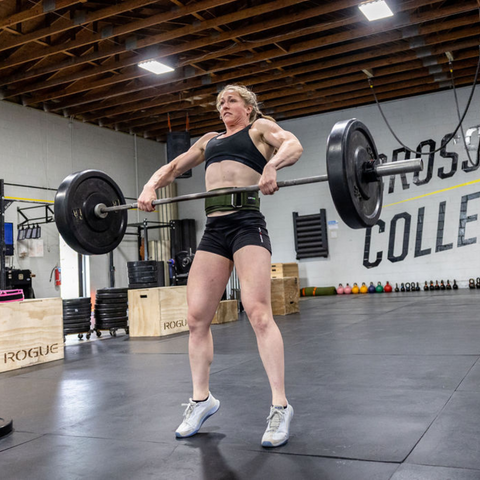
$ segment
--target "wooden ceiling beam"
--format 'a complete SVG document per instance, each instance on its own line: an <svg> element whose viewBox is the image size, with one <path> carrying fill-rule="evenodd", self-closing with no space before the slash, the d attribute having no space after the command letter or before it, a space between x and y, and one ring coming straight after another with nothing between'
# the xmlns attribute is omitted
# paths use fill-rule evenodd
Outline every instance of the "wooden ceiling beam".
<svg viewBox="0 0 480 480"><path fill-rule="evenodd" d="M4 38L0 40L0 52L23 46L31 42L36 42L52 35L62 33L70 29L79 27L70 18L60 17L48 27L18 36L13 39L11 38ZM39 34L40 31L44 34ZM47 43L47 48L50 47Z"/></svg>
<svg viewBox="0 0 480 480"><path fill-rule="evenodd" d="M342 82L346 78L357 75L365 75L361 71L367 68L381 68L391 64L384 58L370 60L366 63L354 64L328 70L324 70L325 64L303 66L294 68L275 75L268 71L262 75L256 75L250 79L242 79L243 83L254 85L257 93L285 87L285 78L296 76L298 81L307 82L315 80L330 79L336 82ZM387 67L391 70L401 71L405 64L405 69L421 68L424 66L413 51L406 51L402 57L395 56L397 63L392 67ZM135 96L134 103L142 108L152 108L163 102L159 94L167 94L167 90L155 89L157 100L152 100L153 92L142 92ZM128 103L123 102L121 105L96 114L88 115L86 120L91 121L101 118L102 113L111 117L129 112L130 108ZM202 86L198 79L194 79L195 83L191 82L176 87L170 86L168 92L173 92L182 89L192 90L192 95L195 95L195 89ZM478 50L471 50L468 55L462 54L464 58L478 57ZM446 58L438 62L447 63ZM306 76L305 72L312 72ZM476 42L472 41L472 45Z"/></svg>
<svg viewBox="0 0 480 480"><path fill-rule="evenodd" d="M112 6L100 9L96 11L79 15L72 19L66 17L62 17L62 22L48 27L35 30L27 34L20 38L12 39L9 41L4 40L0 42L0 51L20 46L30 42L63 32L63 31L83 25L87 25L100 20L107 19L112 16L116 15L151 4L158 0L129 0ZM88 0L81 0L84 3ZM78 1L70 3L80 3ZM71 48L77 48L72 46Z"/></svg>
<svg viewBox="0 0 480 480"><path fill-rule="evenodd" d="M304 12L278 20L267 21L254 26L249 26L235 31L235 36L242 36L246 35L277 26L281 26L290 21L299 21L316 16L327 13L331 10L332 6L328 4L317 8L310 9ZM162 55L164 56L177 54L188 49L198 48L204 46L214 43L221 42L232 38L231 34L216 36L214 40L210 39L200 39L193 42L188 42L188 47L174 47L162 50ZM288 39L317 32L317 33L328 28L334 28L351 23L359 17L355 16L354 17L332 22L328 22L327 24L305 29L303 28L294 32L289 32L286 37ZM418 0L407 2L400 8L409 9L421 5L425 0ZM123 60L119 63L119 67L130 65L140 60L132 57L130 60ZM201 56L197 56L189 61L180 63L179 65L196 62L205 59ZM18 75L14 78L9 78L4 81L10 83L26 78ZM272 43L269 41L255 43L256 46ZM236 47L238 51L244 50L248 47ZM106 70L100 68L96 72L101 73ZM65 82L67 83L71 80L66 76ZM423 18L419 18L418 21L423 21ZM449 14L453 13L450 8ZM464 5L461 11L466 8ZM442 10L441 15L445 15ZM44 69L43 71L38 73L45 73ZM96 75L93 71L91 75ZM94 88L90 86L86 88ZM11 95L18 94L16 92Z"/></svg>
<svg viewBox="0 0 480 480"><path fill-rule="evenodd" d="M329 13L336 7L331 4L327 4L320 7L314 8L285 17L264 22L258 22L257 24L238 29L234 33L236 38L272 28L294 23ZM357 14L351 17L335 21L329 21L322 24L307 28L303 27L284 36L282 40L287 40L306 35L351 24L362 19ZM162 50L162 56L174 55L186 50L190 50L202 47L234 38L230 32L213 38L199 39L193 42L188 42L188 46L180 47L172 47ZM239 52L248 49L248 44L257 47L273 43L276 37L268 40L256 42L252 45L250 41L245 46L240 45L234 50ZM401 8L404 9L409 9L420 6L423 2L430 4L431 0L416 0L405 3ZM186 62L181 62L178 66L191 65L198 61L205 61L205 57L197 57ZM84 85L85 91L96 87L93 85ZM132 64L136 59L132 59L122 63L122 67L127 63ZM211 54L206 58L212 58L219 53ZM122 81L118 77L115 81ZM283 53L288 53L284 48ZM422 17L417 21L423 21ZM55 94L61 93L57 90ZM45 98L42 101L49 99ZM36 99L31 102L36 102Z"/></svg>
<svg viewBox="0 0 480 480"><path fill-rule="evenodd" d="M145 113L141 112L148 112L148 115L158 115L172 111L176 111L182 108L187 109L192 107L192 105L200 105L206 103L211 103L211 101L215 99L216 88L210 88L197 93L194 97L207 95L211 96L210 102L208 98L200 100L183 99L179 97L172 96L169 102L166 97L162 97L162 104L158 103L154 108L149 108L133 109L126 115L114 118L104 117L99 119L103 125L107 126L111 125L127 123L130 125L139 126L144 124L145 120Z"/></svg>
<svg viewBox="0 0 480 480"><path fill-rule="evenodd" d="M364 91L366 95L371 95L370 88L365 75L361 72L356 75L303 85L301 89L292 88L288 87L273 93L257 94L260 101L266 105L261 110L267 114L273 114L276 107L283 105L305 101L316 95L324 96L328 102L328 97L338 97L343 94L346 100L354 94L358 95L358 91ZM427 67L423 67L419 70L393 74L390 72L388 76L374 78L375 91L380 92L393 91L406 85L414 86L438 82L437 75L432 75ZM169 111L169 106L143 110L143 114L133 114L129 118L106 121L102 118L101 125L121 125L126 119L129 127L144 127L154 122L148 119L154 115L159 115ZM455 72L455 77L461 77L474 73L477 65L477 58L466 61L460 61L456 63ZM190 113L191 123L195 122L193 113ZM444 66L444 70L447 79L448 66ZM187 102L181 107L191 108ZM208 103L208 99L204 99L201 103ZM131 121L137 117L139 121ZM339 83L345 83L339 87ZM138 133L139 129L134 131Z"/></svg>
<svg viewBox="0 0 480 480"><path fill-rule="evenodd" d="M256 86L255 90L260 101L266 104L266 109L273 106L271 101L275 102L279 98L286 98L292 95L296 96L313 90L322 91L322 94L331 95L336 92L341 93L356 91L362 83L364 88L368 88L365 74L359 71L355 74L341 77L337 77L318 82L313 74L296 79L301 83L288 85L284 82L280 85L272 86L273 82ZM417 78L427 78L427 82L437 81L436 76L432 75L427 67L424 67L421 63L414 68L405 67L403 63L395 66L396 70L390 67L383 76L380 69L376 73L373 84L378 87ZM138 127L150 124L149 117L159 115L168 111L168 107L163 106L151 108L142 108L141 112L136 111L116 118L101 118L102 126L117 125L127 123L131 127ZM478 60L474 58L455 62L455 72L469 68L476 67ZM443 65L440 70L445 74L449 73L449 65ZM188 107L189 103L184 103L183 106ZM209 99L205 99L201 102L205 103ZM272 91L272 87L277 89Z"/></svg>
<svg viewBox="0 0 480 480"><path fill-rule="evenodd" d="M319 90L314 90L304 93L293 94L282 96L268 102L266 107L261 110L268 115L275 116L276 113L282 113L291 109L295 109L307 105L313 101L325 104L333 102L346 101L353 98L363 97L368 96L373 98L371 90L366 80L340 87L336 87ZM406 77L402 79L390 79L382 85L376 84L375 89L377 96L381 94L398 91L407 88L411 89L420 85L434 84L435 82L428 73L424 73L416 78L410 77ZM157 122L149 121L151 122L143 124L143 129L140 124L132 130L135 134L147 130L150 136L149 125L156 125ZM474 74L476 68L471 68L464 70L458 71L458 78ZM195 129L196 116L189 112L190 124ZM134 125L129 124L129 129Z"/></svg>
<svg viewBox="0 0 480 480"><path fill-rule="evenodd" d="M249 16L235 21L235 32L222 31L223 25L219 24L193 33L189 25L177 28L170 24L167 29L183 30L183 36L172 38L172 44L158 48L157 54L168 58L187 51L189 59L176 62L185 67L162 79L141 73L133 63L140 57L152 54L152 49L135 48L136 56L125 52L125 38L116 38L117 46L124 49L121 54L106 42L95 41L79 48L66 49L58 34L52 37L62 52L19 64L24 72L16 71L20 75L50 69L50 79L30 77L6 85L5 95L17 94L14 100L30 104L77 117L104 126L150 138L161 138L167 130L164 119L167 113L171 113L172 125L179 125L186 112L190 114L192 133L213 125L221 127L214 105L217 89L227 82L237 81L252 86L265 106L264 111L279 119L294 118L343 104L372 103L371 92L362 69L373 70L376 94L394 98L426 92L443 90L448 83L446 50L454 52L457 85L467 84L476 65L480 32L477 15L469 15L473 2L444 2L437 8L427 9L417 8L427 0L399 0L400 9L413 4L414 12L397 15L391 25L387 21L365 27L350 10L349 17L330 15L329 28L319 14L317 23L308 20L311 12L325 6L324 2L290 9L287 15L283 11L254 18ZM29 41L5 61L15 60L33 51L34 45ZM203 24L222 18L206 12L193 14ZM142 32L147 38L138 40L136 44L171 32L157 34L150 28ZM102 65L84 68L86 62L99 62L92 55L108 60ZM287 16L296 12L305 15L303 20L287 22ZM66 64L65 55L74 55L74 65L58 68ZM136 23L123 15L115 24ZM295 30L284 28L287 23L294 26L303 23L304 27ZM89 40L90 32L84 30L80 41ZM37 89L38 80L50 82ZM232 48L226 49L227 42L236 42ZM187 0L170 0L181 5ZM8 67L3 72L11 72L16 67ZM276 35L283 27L284 35ZM50 44L45 50L57 47ZM232 12L229 7L222 12Z"/></svg>
<svg viewBox="0 0 480 480"><path fill-rule="evenodd" d="M278 107L282 107L303 102L307 102L314 98L324 98L325 103L329 102L331 98L335 98L335 101L341 101L350 99L359 96L363 92L365 96L372 95L370 87L366 79L364 81L358 82L344 86L321 90L316 89L309 92L296 95L291 95L277 98L267 102L265 110L266 114L274 115ZM427 71L422 73L424 75L412 76L405 75L399 78L393 78L387 82L384 78L383 82L378 81L373 83L376 94L400 91L406 88L413 88L418 86L439 83ZM474 75L476 68L475 67L464 69L457 71L458 78Z"/></svg>
<svg viewBox="0 0 480 480"><path fill-rule="evenodd" d="M67 8L80 3L84 3L88 0L55 0L55 2L44 2L46 1L39 2L31 8L5 17L0 19L0 29L13 26L45 15L48 13Z"/></svg>
<svg viewBox="0 0 480 480"><path fill-rule="evenodd" d="M219 36L203 38L190 42L186 45L181 47L172 47L164 54L172 55L180 53L187 50L191 50L227 40L234 39L241 36L265 30L274 26L284 25L291 23L290 16L269 22L258 22L253 26L249 26L236 31L234 37L231 31ZM357 19L357 17L331 22L326 22L326 24L314 27L316 32L341 26L352 23ZM317 8L309 9L294 16L295 21L311 18L319 15L325 13L325 6ZM127 66L138 63L138 57L134 56L119 62L118 68ZM311 33L309 29L302 28L288 34L291 38ZM102 67L95 69L89 69L86 73L94 75L102 73L107 70ZM194 65L194 61L204 61L203 57L196 56L195 60L187 62L182 62L180 66L187 65ZM78 74L64 76L65 83L71 82L72 77L78 79ZM142 71L137 75L133 72L131 78L134 78L151 74ZM45 84L45 88L59 85L60 78L55 84ZM84 86L86 91L94 87L94 85L90 84ZM20 92L14 91L8 96L15 96ZM247 50L247 47L242 47L239 51ZM116 79L116 83L122 80ZM21 93L27 93L24 89ZM60 93L56 90L56 94Z"/></svg>
<svg viewBox="0 0 480 480"><path fill-rule="evenodd" d="M310 106L311 105L297 106L293 105L278 109L278 119L293 118L322 112L328 109L333 110L337 110L341 108L349 108L364 104L371 104L375 102L372 95L362 95L358 97L350 97L349 99L337 102L326 103L319 101L316 105ZM446 88L437 83L424 84L410 88L408 87L390 92L377 94L377 97L380 102L406 97L410 97L416 95L436 92ZM473 80L473 75L458 80L458 86L471 84ZM457 118L452 113L452 125L456 124Z"/></svg>
<svg viewBox="0 0 480 480"><path fill-rule="evenodd" d="M98 57L89 58L90 61L102 58L107 53L109 55L121 53L133 49L141 49L187 35L193 34L221 25L248 18L252 15L258 15L303 2L306 0L276 0L231 14L227 14L204 22L200 22L196 25L190 25L167 32L135 40L130 47L126 43L116 47L111 48L108 52L98 53ZM113 36L124 35L143 28L147 23L152 21L152 18L139 21L130 24L113 28L111 35L106 36L102 33L94 34L84 41L71 41L61 47L56 47L45 49L41 53L35 52L13 60L8 59L0 65L0 69L9 68L25 61L35 60L40 55L44 57L56 54L66 50L85 45L85 42L94 43ZM175 12L156 15L157 23L167 21L166 18L178 18L187 14L181 15L177 12L188 10L192 13L200 10L200 3L206 5L219 5L229 3L235 0L203 0L203 2L196 3ZM66 66L76 65L82 62L80 60ZM57 69L62 68L57 65Z"/></svg>
<svg viewBox="0 0 480 480"><path fill-rule="evenodd" d="M378 34L378 31L372 32L371 28L358 28L348 32L344 32L325 37L320 40L316 39L297 43L290 46L289 51L289 55L309 51L327 45L349 41L353 43L337 47L337 50L342 53L363 49L368 49L379 45L378 37L373 35L373 33ZM218 71L245 65L251 63L256 63L285 56L284 53L274 48L247 59L241 58L226 62L219 63L217 67L210 67L209 72L214 73ZM480 35L480 26L475 25L467 29L444 34L444 38L458 39L468 36ZM399 41L406 39L404 32L396 30L391 31L391 28L381 28L384 33L388 32L388 43ZM443 30L445 24L448 31L455 24L462 26L465 24L460 20L454 20L451 22L442 22L437 25L435 32ZM419 26L415 37L433 32L426 27ZM425 46L438 43L433 35L427 39L425 38ZM353 41L364 37L372 37L365 40Z"/></svg>
<svg viewBox="0 0 480 480"><path fill-rule="evenodd" d="M400 44L388 45L392 38L391 34L383 36L375 36L362 41L318 51L277 61L269 65L263 64L257 65L248 69L238 69L218 75L215 82L219 83L248 76L280 67L284 67L316 60L320 60L319 69L325 69L366 60L372 58L372 53L369 49L375 46L382 46L381 56L390 56L410 49L409 45L402 41ZM468 34L477 35L478 26L471 29L425 37L426 45L452 41ZM124 104L130 101L138 101L141 95L137 93L129 98L117 98L117 104ZM85 103L99 99L105 100L103 96L91 94L81 99ZM59 109L69 108L82 104L73 105L67 101L55 107ZM121 87L116 92L114 88L110 93L119 97L129 92L123 92ZM357 54L345 56L346 53L352 50L363 50L367 51ZM236 66L237 60L234 65L226 61L225 69L230 69ZM171 78L164 81L158 81L157 86L163 83L172 82ZM387 58L385 62L393 61L395 64L395 59ZM87 109L93 110L96 106L90 105ZM251 59L245 59L245 63L249 63ZM457 50L456 46L452 44L452 49ZM324 60L328 57L337 57L332 59ZM137 86L136 92L142 88ZM398 34L392 36L398 39ZM189 88L187 83L184 88ZM159 95L157 90L154 95ZM145 86L146 90L151 86ZM326 41L322 39L320 43ZM148 94L143 96L148 98ZM439 26L441 29L442 22Z"/></svg>
<svg viewBox="0 0 480 480"><path fill-rule="evenodd" d="M342 95L325 97L321 95L309 97L308 100L296 103L289 103L281 107L276 107L276 119L279 121L302 116L353 107L363 104L370 104L374 103L374 99L370 89L359 91L357 95L340 96ZM382 91L376 89L377 98L381 101L386 101L395 99L399 96L404 97L434 92L442 89L441 85L437 83L433 83L416 85L408 85L404 82L398 85L404 88ZM192 136L197 136L209 132L211 126L220 125L224 125L218 120L218 116L214 111L212 114L203 116L197 120L195 117L190 117L190 132ZM465 71L465 76L459 77L456 82L459 87L465 85L471 84L473 77L472 70ZM147 138L154 138L163 132L165 129L152 129L143 131ZM456 115L455 119L452 123L452 127L456 120ZM172 128L176 126L174 121Z"/></svg>
<svg viewBox="0 0 480 480"><path fill-rule="evenodd" d="M300 117L307 118L310 116L324 114L330 112L352 108L356 108L374 104L373 98L361 97L362 98L339 102L333 102L327 105L316 105L312 107L306 107L284 113L279 121L291 120ZM412 92L405 92L399 96L395 93L382 95L380 101L387 101L424 94L436 93L442 90L446 90L434 85L428 85L420 91ZM189 130L192 137L198 137L210 131L221 131L222 125L216 120L212 119L205 129L203 126L193 127ZM166 142L166 134L165 130L157 130L149 134L145 131L144 138L153 139L159 142ZM459 87L471 84L473 78L468 78L458 83Z"/></svg>
<svg viewBox="0 0 480 480"><path fill-rule="evenodd" d="M295 31L277 35L275 37L258 40L247 43L255 48L271 44L276 44L275 42L284 42L292 39L317 33L327 30L362 22L365 20L363 14L356 14L349 17L338 20L329 20L321 24L308 27L304 27L299 31ZM427 4L431 4L432 0L413 0L397 6L398 11L406 11ZM212 54L194 59L193 58L180 63L179 66L187 65L191 61L205 61L216 60L219 56L219 52L213 52ZM230 49L226 52L229 56L246 50L246 44L241 44L234 48ZM414 15L408 20L408 24L415 23L420 23L424 21L423 16ZM389 31L392 27L388 25L380 30L376 26L364 27L366 29L370 28L375 28L375 33L380 33L384 31ZM292 16L291 23L304 20L309 17L298 14L298 16ZM431 21L435 18L441 18L453 14L442 11L441 16L430 18ZM395 19L390 22L396 28L402 28L399 24L399 20ZM465 4L460 8L455 8L455 13L463 13L465 9ZM273 28L273 23L277 20L273 20L271 27L268 25L272 22L265 22L265 29ZM238 32L238 36L248 35L248 26L245 32ZM359 34L359 37L371 34L366 30ZM287 54L291 53L289 50L278 46L283 52ZM470 5L466 11L470 11L474 8ZM312 9L312 14L316 10L323 7ZM321 13L316 14L321 16Z"/></svg>

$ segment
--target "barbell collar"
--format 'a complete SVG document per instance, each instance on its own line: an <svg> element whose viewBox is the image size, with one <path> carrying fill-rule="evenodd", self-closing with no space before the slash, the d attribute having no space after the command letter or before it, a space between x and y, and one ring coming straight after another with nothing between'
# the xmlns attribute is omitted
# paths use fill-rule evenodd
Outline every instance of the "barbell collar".
<svg viewBox="0 0 480 480"><path fill-rule="evenodd" d="M253 185L249 186L218 189L212 191L189 194L169 198L159 199L152 201L152 205L156 206L166 204L188 201L245 192L255 192L259 191L259 185ZM423 163L422 159L410 159L390 163L374 165L373 169L375 179L382 177L392 175L422 171L423 169ZM327 182L328 178L327 174L320 175L276 182L279 188L323 182ZM138 208L138 203L124 204L107 207L103 204L96 205L94 211L97 216L104 219L108 212Z"/></svg>

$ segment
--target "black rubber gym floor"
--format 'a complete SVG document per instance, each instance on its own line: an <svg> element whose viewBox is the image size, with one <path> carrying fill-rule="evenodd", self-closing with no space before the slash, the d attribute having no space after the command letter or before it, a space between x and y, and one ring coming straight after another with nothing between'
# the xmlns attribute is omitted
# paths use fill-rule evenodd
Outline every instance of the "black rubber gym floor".
<svg viewBox="0 0 480 480"><path fill-rule="evenodd" d="M301 313L276 318L285 340L287 393L295 412L288 445L272 450L261 449L260 443L269 410L270 389L257 352L254 333L243 314L238 322L212 327L216 353L211 376L211 391L222 403L218 413L206 421L200 433L191 439L177 440L174 435L191 392L186 333L159 339L129 339L128 335L68 343L65 360L0 375L0 414L14 419L14 432L0 440L0 479L72 480L216 479L425 480L480 480L480 290L459 290L308 298L300 302Z"/></svg>

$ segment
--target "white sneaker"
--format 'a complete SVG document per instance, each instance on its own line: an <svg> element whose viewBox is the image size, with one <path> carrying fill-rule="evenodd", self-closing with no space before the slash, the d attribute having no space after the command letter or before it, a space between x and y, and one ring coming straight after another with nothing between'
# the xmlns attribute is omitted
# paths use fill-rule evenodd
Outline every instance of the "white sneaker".
<svg viewBox="0 0 480 480"><path fill-rule="evenodd" d="M215 399L210 392L207 401L197 403L190 399L188 404L181 404L187 407L183 415L183 421L176 431L175 433L177 438L186 438L195 435L200 429L205 420L218 411L220 404L219 400Z"/></svg>
<svg viewBox="0 0 480 480"><path fill-rule="evenodd" d="M268 426L262 438L261 446L265 447L277 447L286 444L289 438L289 431L290 423L293 417L294 411L292 406L289 403L286 408L276 406L272 406L267 421Z"/></svg>

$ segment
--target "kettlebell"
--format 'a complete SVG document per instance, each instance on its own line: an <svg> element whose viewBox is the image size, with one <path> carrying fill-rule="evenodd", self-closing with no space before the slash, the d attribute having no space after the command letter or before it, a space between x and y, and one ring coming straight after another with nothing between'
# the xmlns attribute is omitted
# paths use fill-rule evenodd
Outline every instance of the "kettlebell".
<svg viewBox="0 0 480 480"><path fill-rule="evenodd" d="M398 285L398 283L396 283L395 292L398 293L400 291Z"/></svg>
<svg viewBox="0 0 480 480"><path fill-rule="evenodd" d="M454 278L453 289L456 290L458 289L458 286L455 279Z"/></svg>
<svg viewBox="0 0 480 480"><path fill-rule="evenodd" d="M432 280L431 279L429 289L430 291L434 290L434 285Z"/></svg>
<svg viewBox="0 0 480 480"><path fill-rule="evenodd" d="M474 289L476 288L475 285L475 281L472 277L470 280L469 278L469 287L470 289Z"/></svg>
<svg viewBox="0 0 480 480"><path fill-rule="evenodd" d="M378 282L377 286L375 290L376 290L376 293L383 293L384 291L384 289L382 285L381 286L381 282Z"/></svg>
<svg viewBox="0 0 480 480"><path fill-rule="evenodd" d="M362 282L362 287L361 285L360 292L361 294L365 294L368 293L368 288L364 282Z"/></svg>
<svg viewBox="0 0 480 480"><path fill-rule="evenodd" d="M429 290L428 283L426 280L423 288L425 290L423 291L427 291Z"/></svg>
<svg viewBox="0 0 480 480"><path fill-rule="evenodd" d="M417 291L417 292L421 290L419 285L419 281L418 283L417 281L415 291Z"/></svg>
<svg viewBox="0 0 480 480"><path fill-rule="evenodd" d="M406 291L404 283L401 283L401 287L400 290L401 292L405 292Z"/></svg>
<svg viewBox="0 0 480 480"><path fill-rule="evenodd" d="M348 282L344 288L344 294L351 294L352 290L353 289L349 286Z"/></svg>
<svg viewBox="0 0 480 480"><path fill-rule="evenodd" d="M479 288L480 288L480 277L477 277L476 282L476 287Z"/></svg>
<svg viewBox="0 0 480 480"><path fill-rule="evenodd" d="M368 293L376 293L376 290L374 284L373 286L373 282L371 282L369 287L368 288Z"/></svg>
<svg viewBox="0 0 480 480"><path fill-rule="evenodd" d="M440 287L441 290L445 290L446 288L443 280L441 280Z"/></svg>
<svg viewBox="0 0 480 480"><path fill-rule="evenodd" d="M438 285L438 280L436 280L435 287L434 286L435 290L439 290L440 288L439 283Z"/></svg>
<svg viewBox="0 0 480 480"><path fill-rule="evenodd" d="M341 283L340 283L336 290L337 292L337 294L342 294L344 293L344 289Z"/></svg>
<svg viewBox="0 0 480 480"><path fill-rule="evenodd" d="M360 290L357 284L358 283L354 283L354 286L352 288L352 292L350 293L355 294L359 294Z"/></svg>
<svg viewBox="0 0 480 480"><path fill-rule="evenodd" d="M448 279L447 280L446 289L449 290L453 289L452 288L452 287Z"/></svg>
<svg viewBox="0 0 480 480"><path fill-rule="evenodd" d="M409 282L408 281L405 285L405 290L406 292L410 292L411 286Z"/></svg>
<svg viewBox="0 0 480 480"><path fill-rule="evenodd" d="M385 287L384 288L384 292L387 293L391 293L392 291L392 287L387 280Z"/></svg>

